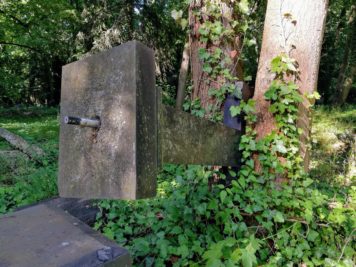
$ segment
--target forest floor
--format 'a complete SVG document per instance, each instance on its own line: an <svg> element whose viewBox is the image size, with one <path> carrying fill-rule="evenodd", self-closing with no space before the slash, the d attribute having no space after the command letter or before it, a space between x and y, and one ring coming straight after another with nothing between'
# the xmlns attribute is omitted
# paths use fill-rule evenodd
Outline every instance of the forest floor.
<svg viewBox="0 0 356 267"><path fill-rule="evenodd" d="M0 139L0 214L5 213L20 206L34 203L57 195L56 179L57 175L58 141L59 128L58 117L58 108L32 108L30 109L0 109L0 126L22 137L30 143L38 145L45 151L46 155L40 162L34 162L13 148L4 140ZM330 193L331 198L342 197L343 188L355 185L356 171L355 155L356 127L356 106L347 106L343 108L332 108L324 106L318 106L315 111L313 118L311 168L312 177L318 180L321 184L331 188ZM164 190L164 185L161 185L160 191Z"/></svg>

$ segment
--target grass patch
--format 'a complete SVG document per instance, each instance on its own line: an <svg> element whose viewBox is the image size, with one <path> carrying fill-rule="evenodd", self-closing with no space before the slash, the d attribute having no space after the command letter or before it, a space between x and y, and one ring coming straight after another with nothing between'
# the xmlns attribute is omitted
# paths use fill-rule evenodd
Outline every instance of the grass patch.
<svg viewBox="0 0 356 267"><path fill-rule="evenodd" d="M313 118L312 137L311 172L312 176L316 179L327 184L332 184L339 187L352 184L355 182L355 177L356 173L355 166L355 147L356 125L356 107L351 105L341 108L319 107L315 110Z"/></svg>
<svg viewBox="0 0 356 267"><path fill-rule="evenodd" d="M58 117L58 109L54 108L28 108L24 109L0 109L0 126L22 137L30 143L41 147L47 155L42 158L40 163L33 162L20 152L15 150L4 140L0 140L0 177L0 213L4 213L23 205L33 204L38 201L57 195L57 188L56 181L57 177L58 141L59 128Z"/></svg>

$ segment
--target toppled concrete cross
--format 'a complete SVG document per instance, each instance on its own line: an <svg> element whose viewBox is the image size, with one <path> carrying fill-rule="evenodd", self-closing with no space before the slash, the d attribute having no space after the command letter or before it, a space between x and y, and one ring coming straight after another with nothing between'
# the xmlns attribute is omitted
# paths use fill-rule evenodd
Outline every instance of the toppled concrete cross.
<svg viewBox="0 0 356 267"><path fill-rule="evenodd" d="M110 50L64 66L62 80L59 173L59 189L61 197L68 197L110 199L135 199L153 197L156 193L156 176L161 163L220 165L227 166L237 166L236 142L238 138L236 131L221 124L211 122L160 104L160 91L155 86L155 71L154 52L139 42L133 41Z"/></svg>

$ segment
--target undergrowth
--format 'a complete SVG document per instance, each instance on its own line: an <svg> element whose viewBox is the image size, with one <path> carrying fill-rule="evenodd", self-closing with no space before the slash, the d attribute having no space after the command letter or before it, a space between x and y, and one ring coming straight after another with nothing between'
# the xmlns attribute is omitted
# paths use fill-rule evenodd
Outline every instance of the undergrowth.
<svg viewBox="0 0 356 267"><path fill-rule="evenodd" d="M289 139L280 133L274 133L261 141L255 143L253 129L247 130L247 135L242 136L242 150L248 151L244 157L245 164L237 174L231 171L230 175L237 177L228 188L221 184L210 184L211 176L217 175L224 180L224 175L202 166L186 166L166 165L159 178L160 184L159 196L154 199L135 201L102 201L99 205L101 210L95 228L101 231L107 236L130 250L135 266L308 266L352 266L355 261L356 197L355 177L350 175L350 170L338 165L352 163L352 143L344 154L335 152L332 164L328 161L328 150L322 144L324 136L333 134L343 142L342 133L350 132L354 136L355 107L347 107L344 111L321 107L315 112L314 126L313 167L310 175L303 172L297 154L298 149L292 149L298 145L296 137ZM278 81L271 86L266 96L271 102L284 97L273 94L279 94L285 90L298 90L295 86ZM267 166L261 174L254 172L254 163L248 158L258 150L263 166ZM282 129L298 131L292 127L296 110L291 110L291 116L280 116ZM275 184L276 174L283 174L287 168L290 183ZM327 173L321 178L317 167L327 163L331 169L339 170ZM253 103L246 103L241 109L253 109ZM281 154L287 159L287 164L278 161ZM285 108L278 106L275 112L284 112ZM326 131L324 123L334 125ZM334 124L337 117L343 119ZM278 64L284 64L281 57ZM285 122L284 118L292 122ZM299 101L297 94L295 100Z"/></svg>
<svg viewBox="0 0 356 267"><path fill-rule="evenodd" d="M158 196L153 199L134 201L104 201L100 203L101 212L98 216L96 227L106 235L130 250L135 266L192 265L215 265L208 259L215 259L227 266L226 258L241 259L240 264L250 265L283 266L307 262L307 266L352 266L355 247L354 239L355 219L355 179L353 170L344 166L352 166L353 159L351 151L344 135L355 134L356 106L350 106L340 109L319 106L314 112L311 180L307 182L308 192L295 200L297 194L286 191L277 196L278 201L273 209L267 209L262 205L266 201L264 191L256 192L247 188L243 190L239 184L233 198L225 187L218 184L211 186L208 179L213 175L212 171L202 166L187 166L165 165L159 177ZM4 127L45 149L50 156L43 164L38 165L22 157L16 160L0 161L0 206L3 213L22 205L31 204L57 194L56 184L58 137L57 110L44 110L29 114L19 111L0 117L0 127ZM310 205L308 209L313 219L309 222L287 216L285 206L289 203ZM256 214L263 212L271 218L267 222L273 226L268 236L261 225L256 224ZM0 152L13 149L4 141L0 141ZM240 198L245 194L251 195L253 201ZM235 246L238 239L240 250L233 254Z"/></svg>
<svg viewBox="0 0 356 267"><path fill-rule="evenodd" d="M57 185L56 187L57 171L58 143L58 121L57 116L58 110L54 108L36 108L22 108L0 109L0 126L22 137L28 142L41 147L45 152L45 156L37 162L32 161L25 155L13 148L4 140L0 139L0 214L10 211L20 206L32 204L41 200L57 195Z"/></svg>

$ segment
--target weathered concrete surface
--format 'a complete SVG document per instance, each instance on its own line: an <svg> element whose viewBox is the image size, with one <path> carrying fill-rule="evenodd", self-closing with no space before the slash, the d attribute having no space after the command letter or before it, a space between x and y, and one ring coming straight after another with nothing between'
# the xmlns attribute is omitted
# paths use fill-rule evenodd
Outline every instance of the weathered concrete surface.
<svg viewBox="0 0 356 267"><path fill-rule="evenodd" d="M78 219L84 223L90 226L94 226L98 212L100 212L99 208L96 204L94 200L87 200L75 198L61 198L57 197L57 198L48 199L36 204L45 204L48 206L58 208ZM31 205L29 206L22 207L16 210L21 210L35 205Z"/></svg>
<svg viewBox="0 0 356 267"><path fill-rule="evenodd" d="M157 96L155 86L155 77L154 54L152 50L137 42L133 41L63 67L61 102L61 119L59 165L59 190L62 197L113 199L135 199L155 196L156 192L156 174L158 162L157 139ZM73 116L89 118L100 117L101 125L99 130L64 124L64 116Z"/></svg>
<svg viewBox="0 0 356 267"><path fill-rule="evenodd" d="M0 217L0 267L27 267L31 266L42 267L60 267L76 267L83 266L87 267L106 266L115 266L120 267L131 266L131 261L128 252L124 249L119 247L113 242L105 238L77 219L60 209L48 204L40 204Z"/></svg>
<svg viewBox="0 0 356 267"><path fill-rule="evenodd" d="M238 132L221 124L216 123L203 119L195 117L188 113L182 111L178 111L172 107L161 105L159 115L159 127L161 158L162 163L213 165L230 166L238 166L238 158L237 145L239 138Z"/></svg>

